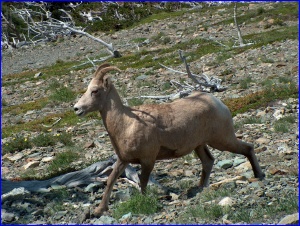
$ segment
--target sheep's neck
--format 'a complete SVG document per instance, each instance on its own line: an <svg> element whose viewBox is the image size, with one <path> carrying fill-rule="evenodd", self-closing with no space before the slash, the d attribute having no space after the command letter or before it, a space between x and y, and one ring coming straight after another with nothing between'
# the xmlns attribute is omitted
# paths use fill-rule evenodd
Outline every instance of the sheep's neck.
<svg viewBox="0 0 300 226"><path fill-rule="evenodd" d="M126 108L122 103L121 99L114 86L112 85L107 97L107 100L101 112L100 113L104 124L107 130L110 135L118 136L121 131L122 131L123 126L124 113L126 110Z"/></svg>

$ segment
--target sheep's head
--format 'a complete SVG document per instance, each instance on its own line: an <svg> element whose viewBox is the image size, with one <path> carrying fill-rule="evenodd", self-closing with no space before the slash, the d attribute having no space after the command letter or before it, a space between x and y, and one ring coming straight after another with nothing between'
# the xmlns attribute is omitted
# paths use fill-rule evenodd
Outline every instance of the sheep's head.
<svg viewBox="0 0 300 226"><path fill-rule="evenodd" d="M83 116L90 112L97 111L101 111L106 100L108 94L110 90L112 84L110 78L106 73L110 71L115 70L119 71L121 70L116 67L111 66L108 64L104 64L100 65L95 73L93 78L88 86L87 90L79 100L74 106L75 113L79 116Z"/></svg>

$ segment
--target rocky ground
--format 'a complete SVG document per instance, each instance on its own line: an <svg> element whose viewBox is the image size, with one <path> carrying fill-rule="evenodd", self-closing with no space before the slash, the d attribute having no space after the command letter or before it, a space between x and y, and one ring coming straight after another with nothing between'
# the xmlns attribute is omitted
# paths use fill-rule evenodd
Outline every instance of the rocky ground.
<svg viewBox="0 0 300 226"><path fill-rule="evenodd" d="M46 193L34 193L23 190L17 195L12 195L2 200L2 223L68 224L73 223L106 224L117 223L142 224L166 224L175 223L210 224L252 223L269 224L276 224L285 216L291 214L286 208L274 214L268 212L256 217L258 205L265 211L282 202L289 206L293 200L298 200L298 98L287 98L283 100L275 100L263 107L256 108L235 116L236 134L240 139L254 144L257 157L267 177L261 181L254 180L250 163L244 157L212 149L215 161L210 184L221 182L220 187L211 187L211 190L225 189L229 191L226 196L232 212L244 211L239 218L233 218L227 214L214 219L190 215L190 209L200 205L209 207L219 203L225 196L218 196L205 201L203 197L209 192L204 191L192 197L187 197L188 188L197 185L202 166L200 161L191 154L180 159L157 162L152 174L158 182L169 190L169 195L159 195L161 209L157 213L150 215L126 214L120 219L115 219L111 215L117 203L129 198L133 186L125 180L119 180L115 186L107 215L100 218L87 217L90 208L92 209L100 202L104 187L98 184L91 189L83 187L66 189L56 188ZM231 56L227 60L216 62L221 52L211 53L195 59L190 64L193 73L205 73L210 76L217 76L224 80L223 85L228 86L226 91L213 94L221 99L243 97L265 89L266 84L273 85L286 82L298 84L298 39L283 39L255 48L251 48ZM146 50L152 51L141 57L159 63L162 58L173 54L162 51L178 44L201 38L212 40L216 43L228 44L237 35L233 24L217 24L227 18L231 18L231 11L221 7L212 13L208 10L196 12L187 12L181 16L155 21L111 34L94 34L107 42L115 44L124 57ZM11 84L2 86L2 109L17 106L30 102L34 103L52 94L47 88L54 78L47 78L47 73L35 79L20 80L14 77L15 72L32 72L31 78L43 68L59 61L78 61L79 65L86 56L92 57L107 54L102 46L85 37L77 36L67 40L43 44L35 47L25 46L16 50L2 52L2 76L11 78L3 82ZM51 128L51 133L56 134L65 131L72 134L72 139L76 144L74 148L81 148L80 158L71 164L78 169L88 162L105 159L113 155L112 145L100 119L86 117L76 124L58 123ZM143 95L164 95L173 89L163 89L162 85L176 77L178 81L179 75L163 68L134 68L129 65L136 63L125 62L118 64L126 69L115 77L115 83L122 96L128 98ZM13 179L21 177L25 169L43 173L54 157L65 149L64 145L58 143L50 147L35 147L12 153L8 153L2 156L2 178ZM48 103L42 108L16 114L12 111L2 114L2 127L5 131L8 126L26 124L45 117L69 111L76 101L64 103ZM80 93L86 86L95 67L91 67L78 70L71 68L69 72L61 76L54 77L58 82ZM274 18L268 17L258 22L241 24L242 35L254 34L280 29L279 25L274 24ZM276 3L251 4L240 9L244 15L261 7L267 10L274 8ZM286 122L289 131L278 131L277 127L280 119L287 117L294 119L291 123ZM28 131L24 129L18 133L28 137L35 137L40 131ZM189 46L185 52L189 61L189 53L201 47L198 43ZM298 20L286 19L284 27L291 27L298 24ZM155 39L160 31L164 33L163 38L169 37L167 43ZM169 65L176 70L184 71L183 64ZM2 139L2 145L14 139L15 134ZM237 178L227 183L223 180ZM246 87L240 85L247 81ZM261 40L244 40L249 42ZM136 44L137 39L143 40ZM140 166L135 166L138 171Z"/></svg>

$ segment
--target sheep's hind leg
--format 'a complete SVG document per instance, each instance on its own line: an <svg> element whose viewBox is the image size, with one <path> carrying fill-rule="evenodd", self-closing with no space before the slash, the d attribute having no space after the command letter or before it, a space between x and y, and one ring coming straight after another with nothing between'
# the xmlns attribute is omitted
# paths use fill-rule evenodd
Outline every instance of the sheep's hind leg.
<svg viewBox="0 0 300 226"><path fill-rule="evenodd" d="M114 168L113 169L113 170L109 176L107 181L107 185L104 192L101 203L99 205L95 210L94 212L94 216L98 217L102 215L104 211L107 211L108 209L109 200L112 189L117 180L118 177L122 174L129 163L121 161L118 157Z"/></svg>
<svg viewBox="0 0 300 226"><path fill-rule="evenodd" d="M200 146L196 147L195 152L200 159L202 163L202 169L201 178L199 183L199 187L208 187L209 185L209 179L210 175L214 162L214 158L210 152L206 144L202 146Z"/></svg>
<svg viewBox="0 0 300 226"><path fill-rule="evenodd" d="M140 182L141 191L144 195L146 193L146 189L149 179L151 173L154 167L155 162L149 162L145 163L141 162L141 175L139 176Z"/></svg>
<svg viewBox="0 0 300 226"><path fill-rule="evenodd" d="M255 154L253 145L249 143L244 142L240 140L237 140L232 143L225 146L223 146L220 148L217 147L217 149L222 150L226 150L233 153L240 154L241 154L247 157L251 164L254 174L255 177L261 179L262 179L266 176L265 175L262 171L256 156Z"/></svg>

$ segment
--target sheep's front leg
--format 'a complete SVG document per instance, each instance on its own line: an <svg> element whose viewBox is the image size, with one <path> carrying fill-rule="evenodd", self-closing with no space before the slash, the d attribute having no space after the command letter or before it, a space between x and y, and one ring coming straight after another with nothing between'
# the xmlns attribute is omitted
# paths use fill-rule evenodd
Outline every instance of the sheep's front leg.
<svg viewBox="0 0 300 226"><path fill-rule="evenodd" d="M94 212L94 216L98 217L102 215L104 211L107 211L108 209L109 197L110 199L111 192L115 183L116 183L117 178L122 174L129 163L128 162L124 162L122 161L118 158L112 172L109 176L107 181L107 185L104 192L102 200L98 207L96 208Z"/></svg>

